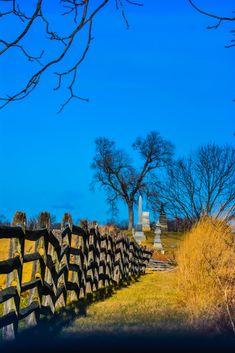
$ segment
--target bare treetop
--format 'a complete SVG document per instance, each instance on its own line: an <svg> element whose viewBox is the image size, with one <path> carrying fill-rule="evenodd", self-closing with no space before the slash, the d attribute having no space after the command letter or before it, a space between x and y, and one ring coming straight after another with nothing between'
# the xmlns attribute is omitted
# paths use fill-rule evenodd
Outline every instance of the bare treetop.
<svg viewBox="0 0 235 353"><path fill-rule="evenodd" d="M116 148L116 143L104 137L97 138L95 142L96 146L96 151L93 162L92 167L94 171L93 180L93 185L99 184L106 194L107 201L111 207L112 211L116 211L117 201L122 200L128 207L129 229L132 229L134 221L133 208L139 194L148 194L152 184L156 180L156 176L153 172L157 169L169 166L171 163L173 152L173 145L167 140L163 139L158 132L152 131L143 138L137 138L133 144L133 147L138 153L142 159L141 168L136 168L131 159L125 151Z"/></svg>
<svg viewBox="0 0 235 353"><path fill-rule="evenodd" d="M129 26L125 14L125 4L137 5L141 6L142 4L127 0L105 0L101 1L81 0L54 0L52 9L51 1L45 0L35 0L30 2L21 0L0 0L0 20L5 19L6 23L14 24L14 35L9 38L9 33L6 33L0 40L0 56L11 50L15 50L16 58L20 51L28 62L23 71L27 71L28 65L34 65L34 72L29 79L24 82L19 90L12 94L1 98L1 109L12 102L21 100L28 96L39 84L43 75L53 68L58 81L54 90L60 90L64 85L65 77L68 77L68 86L69 96L61 106L59 112L74 98L87 101L89 100L76 94L74 90L77 77L78 68L85 58L89 49L92 39L92 35L93 21L95 17L108 3L112 3L116 4L116 8L121 10L122 14L127 26ZM34 53L35 43L35 30L44 35L47 41L44 47L35 55ZM80 50L72 51L74 44L77 44L77 38L81 39L85 32L86 40L82 47L80 42L78 45ZM64 65L62 70L57 68L59 63L69 58L69 63ZM54 16L59 18L57 25L53 20ZM25 45L27 39L30 45ZM54 12L52 17L50 10Z"/></svg>
<svg viewBox="0 0 235 353"><path fill-rule="evenodd" d="M178 159L168 170L168 175L166 179L162 184L157 186L161 189L161 197L166 203L168 212L174 217L184 217L193 222L200 219L203 216L213 216L218 218L222 216L234 220L235 216L235 148L229 145L221 146L214 144L208 144L200 147L195 153L193 153L186 158ZM152 195L153 199L152 202L155 203L154 195Z"/></svg>

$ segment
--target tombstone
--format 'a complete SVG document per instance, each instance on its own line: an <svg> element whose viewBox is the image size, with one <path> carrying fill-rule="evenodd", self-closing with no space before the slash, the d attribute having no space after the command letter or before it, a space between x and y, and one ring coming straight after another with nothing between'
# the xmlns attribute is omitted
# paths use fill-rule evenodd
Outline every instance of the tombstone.
<svg viewBox="0 0 235 353"><path fill-rule="evenodd" d="M143 212L142 215L142 230L145 232L149 232L151 230L150 225L150 213L148 212Z"/></svg>
<svg viewBox="0 0 235 353"><path fill-rule="evenodd" d="M161 204L159 212L160 212L159 220L159 224L161 228L161 231L164 232L168 232L167 216L166 215L164 208L164 204Z"/></svg>
<svg viewBox="0 0 235 353"><path fill-rule="evenodd" d="M164 254L164 252L161 241L161 235L162 231L161 230L161 226L158 220L158 223L156 224L155 233L154 231L155 236L154 241L154 248Z"/></svg>
<svg viewBox="0 0 235 353"><path fill-rule="evenodd" d="M138 222L136 228L137 231L142 232L143 228L142 230L143 224L143 219L142 204L142 197L140 194L139 198L138 207Z"/></svg>
<svg viewBox="0 0 235 353"><path fill-rule="evenodd" d="M139 197L138 210L138 222L136 227L136 231L134 233L134 237L138 244L139 243L140 243L146 239L144 234L143 231L143 220L142 203L142 196Z"/></svg>

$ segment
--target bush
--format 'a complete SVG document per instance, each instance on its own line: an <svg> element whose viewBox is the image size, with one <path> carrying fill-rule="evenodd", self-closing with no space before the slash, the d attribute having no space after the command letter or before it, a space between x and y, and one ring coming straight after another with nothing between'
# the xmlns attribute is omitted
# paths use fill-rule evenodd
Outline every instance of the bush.
<svg viewBox="0 0 235 353"><path fill-rule="evenodd" d="M186 235L185 239L179 249L177 255L178 269L177 273L179 292L179 296L189 314L190 319L193 324L200 328L207 329L232 330L235 334L235 236L225 222L208 218L204 218Z"/></svg>

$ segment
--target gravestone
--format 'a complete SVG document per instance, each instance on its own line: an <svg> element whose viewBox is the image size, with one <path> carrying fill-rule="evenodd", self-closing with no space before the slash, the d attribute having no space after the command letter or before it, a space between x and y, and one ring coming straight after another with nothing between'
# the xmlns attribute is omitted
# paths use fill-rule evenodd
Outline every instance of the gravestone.
<svg viewBox="0 0 235 353"><path fill-rule="evenodd" d="M138 207L138 222L136 228L137 231L142 232L143 228L142 230L143 224L143 220L142 213L143 215L142 208L142 197L140 194L139 198Z"/></svg>
<svg viewBox="0 0 235 353"><path fill-rule="evenodd" d="M143 219L142 202L142 197L140 194L139 198L138 207L138 222L136 227L136 231L134 233L134 237L138 244L145 240L145 236L143 232Z"/></svg>
<svg viewBox="0 0 235 353"><path fill-rule="evenodd" d="M159 212L160 212L159 219L159 224L162 232L168 232L168 230L167 217L164 209L164 205L162 204L161 204Z"/></svg>
<svg viewBox="0 0 235 353"><path fill-rule="evenodd" d="M147 232L151 230L150 225L150 213L148 212L143 212L142 215L142 230L145 232Z"/></svg>
<svg viewBox="0 0 235 353"><path fill-rule="evenodd" d="M154 243L154 248L159 251L161 251L161 253L165 253L164 252L161 241L161 235L162 231L161 230L161 226L159 222L159 220L156 226L154 234L155 234Z"/></svg>

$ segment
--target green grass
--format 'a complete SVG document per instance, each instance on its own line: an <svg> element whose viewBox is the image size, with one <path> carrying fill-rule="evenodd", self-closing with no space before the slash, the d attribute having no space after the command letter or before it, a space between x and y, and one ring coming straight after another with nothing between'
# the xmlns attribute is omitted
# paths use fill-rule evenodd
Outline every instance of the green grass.
<svg viewBox="0 0 235 353"><path fill-rule="evenodd" d="M94 332L110 332L114 333L131 332L146 332L154 330L172 331L176 332L185 329L185 320L186 316L183 309L177 299L177 289L176 276L174 272L157 272L149 271L144 275L138 281L126 287L115 292L113 296L99 302L94 303L88 306L86 316L78 318L74 323L63 331L64 334L81 334Z"/></svg>
<svg viewBox="0 0 235 353"><path fill-rule="evenodd" d="M156 259L165 261L169 259L174 261L176 256L176 252L184 238L185 233L177 232L166 232L168 233L163 233L161 236L161 240L164 251L164 255L155 250L153 256L154 259ZM149 232L145 232L146 240L142 242L142 245L149 247L152 250L154 250L153 246L154 242L154 233L155 232L151 231Z"/></svg>
<svg viewBox="0 0 235 353"><path fill-rule="evenodd" d="M166 232L168 233L164 233L161 235L161 239L163 246L164 246L166 251L170 251L169 250L178 248L184 237L184 233L180 232ZM145 245L149 245L149 246L153 245L155 236L153 231L144 232L146 239L144 242Z"/></svg>
<svg viewBox="0 0 235 353"><path fill-rule="evenodd" d="M150 232L144 232L146 239L144 242L144 245L151 246L152 246L154 242L154 238L155 236L153 231L148 231Z"/></svg>
<svg viewBox="0 0 235 353"><path fill-rule="evenodd" d="M185 235L185 233L177 232L169 232L161 235L161 241L166 255L169 255L171 258L172 256L174 257L176 252L183 240Z"/></svg>
<svg viewBox="0 0 235 353"><path fill-rule="evenodd" d="M140 277L138 281L133 283L129 286L116 291L113 296L101 301L91 304L87 309L87 316L78 319L68 328L64 331L67 335L79 332L102 331L113 331L118 332L123 331L150 330L154 329L169 330L181 330L185 324L185 320L186 316L177 299L177 288L175 272L168 273L154 272L148 271L145 276ZM173 255L184 237L182 233L166 233L161 236L162 243L167 257L173 256ZM146 232L146 245L153 246L154 232ZM21 307L25 306L25 297L22 295ZM0 315L2 315L2 309L3 305L0 305Z"/></svg>

